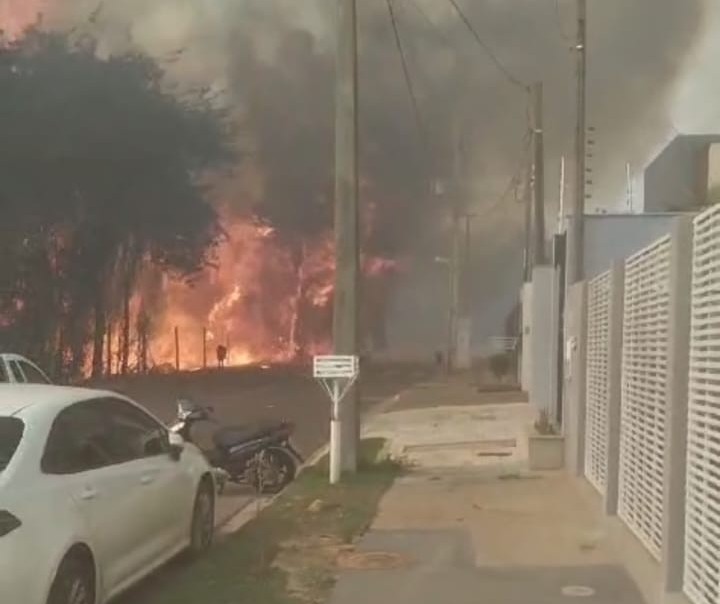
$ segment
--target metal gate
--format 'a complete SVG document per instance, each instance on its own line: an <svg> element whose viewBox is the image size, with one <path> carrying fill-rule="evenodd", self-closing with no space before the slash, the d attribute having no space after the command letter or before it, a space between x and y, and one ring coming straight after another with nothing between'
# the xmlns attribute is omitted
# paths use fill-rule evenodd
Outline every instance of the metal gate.
<svg viewBox="0 0 720 604"><path fill-rule="evenodd" d="M660 560L663 535L665 422L669 322L669 289L671 242L670 236L665 236L631 257L626 261L624 306L619 491L618 514L656 559Z"/></svg>
<svg viewBox="0 0 720 604"><path fill-rule="evenodd" d="M611 278L609 270L589 282L588 287L586 402L585 449L585 475L588 480L600 493L604 494L606 489L608 457L607 443L608 439L609 349L610 323L610 300Z"/></svg>
<svg viewBox="0 0 720 604"><path fill-rule="evenodd" d="M695 219L694 232L693 272L689 394L688 401L688 430L684 591L695 604L717 604L720 600L720 207L715 207Z"/></svg>

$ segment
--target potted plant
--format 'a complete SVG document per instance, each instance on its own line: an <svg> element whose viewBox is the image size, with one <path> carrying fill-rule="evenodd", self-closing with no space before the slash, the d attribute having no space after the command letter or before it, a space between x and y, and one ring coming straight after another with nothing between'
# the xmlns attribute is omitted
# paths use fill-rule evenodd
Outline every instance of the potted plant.
<svg viewBox="0 0 720 604"><path fill-rule="evenodd" d="M551 420L547 411L541 410L538 419L534 424L528 438L528 461L530 470L558 470L564 467L564 437L560 434Z"/></svg>

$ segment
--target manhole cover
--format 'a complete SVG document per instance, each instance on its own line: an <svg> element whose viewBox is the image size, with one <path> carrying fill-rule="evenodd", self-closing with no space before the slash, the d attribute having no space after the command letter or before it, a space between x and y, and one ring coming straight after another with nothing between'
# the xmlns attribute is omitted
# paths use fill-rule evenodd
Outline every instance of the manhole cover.
<svg viewBox="0 0 720 604"><path fill-rule="evenodd" d="M389 552L343 552L338 557L338 567L351 570L386 570L398 568L409 565L411 561L409 557L400 554Z"/></svg>
<svg viewBox="0 0 720 604"><path fill-rule="evenodd" d="M593 588L586 586L567 586L562 588L561 592L563 596L568 597L590 597L594 596L596 592Z"/></svg>

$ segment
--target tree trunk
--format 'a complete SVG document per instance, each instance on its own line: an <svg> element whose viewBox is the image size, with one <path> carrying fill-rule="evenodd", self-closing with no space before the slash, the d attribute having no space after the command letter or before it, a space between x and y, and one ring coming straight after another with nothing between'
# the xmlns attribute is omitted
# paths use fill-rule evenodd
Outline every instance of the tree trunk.
<svg viewBox="0 0 720 604"><path fill-rule="evenodd" d="M140 373L147 373L148 367L148 344L150 325L149 316L143 304L139 312L137 323L138 349L138 367Z"/></svg>
<svg viewBox="0 0 720 604"><path fill-rule="evenodd" d="M107 328L106 341L107 346L106 365L106 376L108 377L112 376L112 346L113 328L112 321L108 320Z"/></svg>
<svg viewBox="0 0 720 604"><path fill-rule="evenodd" d="M101 377L103 373L103 355L104 341L106 326L106 315L104 305L103 295L98 291L96 295L94 311L93 359L92 362L92 377L97 378Z"/></svg>
<svg viewBox="0 0 720 604"><path fill-rule="evenodd" d="M53 376L59 383L64 383L65 377L65 334L64 329L61 325L58 329L57 344L55 354L55 358Z"/></svg>
<svg viewBox="0 0 720 604"><path fill-rule="evenodd" d="M121 375L126 375L129 370L130 336L130 286L129 279L126 279L123 294L123 310L122 333L121 367Z"/></svg>
<svg viewBox="0 0 720 604"><path fill-rule="evenodd" d="M293 244L292 253L293 267L297 282L295 297L295 302L290 325L289 338L289 351L292 356L302 358L304 355L305 344L303 330L303 315L305 311L305 305L306 287L304 270L305 256L305 243L301 240Z"/></svg>

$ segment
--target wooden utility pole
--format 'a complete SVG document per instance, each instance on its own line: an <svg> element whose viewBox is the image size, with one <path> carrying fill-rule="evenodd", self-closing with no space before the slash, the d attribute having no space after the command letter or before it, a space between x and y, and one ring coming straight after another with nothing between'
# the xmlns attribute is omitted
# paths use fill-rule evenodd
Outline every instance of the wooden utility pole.
<svg viewBox="0 0 720 604"><path fill-rule="evenodd" d="M567 251L567 265L566 284L571 285L581 281L584 277L584 228L586 161L586 91L587 47L587 0L578 0L578 13L577 40L575 48L577 55L577 116L575 148L575 196L573 202L573 207L568 220Z"/></svg>
<svg viewBox="0 0 720 604"><path fill-rule="evenodd" d="M544 150L543 113L543 86L541 82L536 82L532 88L533 104L533 122L534 170L533 204L534 214L533 261L534 266L545 264L546 259L545 248L545 205Z"/></svg>
<svg viewBox="0 0 720 604"><path fill-rule="evenodd" d="M335 168L335 229L336 263L333 326L334 353L341 355L358 355L359 240L358 181L358 97L356 0L337 0L336 75ZM331 456L340 454L342 470L352 472L357 469L357 448L359 437L359 421L357 403L357 388L353 387L343 400L338 417L333 417L331 424Z"/></svg>

